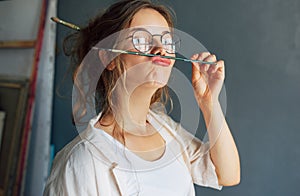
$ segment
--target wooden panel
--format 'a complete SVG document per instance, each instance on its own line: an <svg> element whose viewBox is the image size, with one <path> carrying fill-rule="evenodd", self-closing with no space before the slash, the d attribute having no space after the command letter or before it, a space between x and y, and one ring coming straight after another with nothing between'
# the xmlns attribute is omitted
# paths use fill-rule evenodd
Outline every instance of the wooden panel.
<svg viewBox="0 0 300 196"><path fill-rule="evenodd" d="M19 40L21 41L0 41L0 48L34 48L35 46L36 41L34 40L23 40L25 41Z"/></svg>
<svg viewBox="0 0 300 196"><path fill-rule="evenodd" d="M5 195L11 195L12 189L13 188L20 155L20 147L22 140L22 136L24 121L26 114L26 106L28 94L28 88L29 84L28 79L18 78L9 78L0 76L0 110L6 112L6 117L4 123L4 128L2 134L2 138L0 152L0 196Z"/></svg>

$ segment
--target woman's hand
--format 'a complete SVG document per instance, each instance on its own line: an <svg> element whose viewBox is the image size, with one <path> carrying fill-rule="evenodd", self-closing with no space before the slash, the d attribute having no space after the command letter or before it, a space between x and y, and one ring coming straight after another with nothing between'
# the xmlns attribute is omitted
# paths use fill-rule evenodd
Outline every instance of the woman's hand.
<svg viewBox="0 0 300 196"><path fill-rule="evenodd" d="M191 59L204 61L211 62L217 62L217 64L215 65L197 63L193 62L192 65L192 83L194 90L195 97L200 107L201 108L214 103L218 101L218 99L224 80L225 76L225 72L224 61L222 60L217 61L217 59L215 55L208 52L204 52L202 53L193 55Z"/></svg>

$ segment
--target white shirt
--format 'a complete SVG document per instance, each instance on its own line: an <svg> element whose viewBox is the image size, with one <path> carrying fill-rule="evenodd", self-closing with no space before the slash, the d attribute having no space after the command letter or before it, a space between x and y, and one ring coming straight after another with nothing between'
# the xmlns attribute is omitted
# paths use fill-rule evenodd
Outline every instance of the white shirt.
<svg viewBox="0 0 300 196"><path fill-rule="evenodd" d="M105 132L95 128L94 124L99 120L99 115L90 121L88 128L57 154L53 163L51 174L48 179L44 193L44 195L102 195L106 196L123 195L140 195L144 196L151 195L186 195L191 196L195 195L193 183L203 186L207 186L221 190L222 186L218 186L218 181L214 166L210 158L208 151L209 147L207 144L203 145L199 140L192 140L194 137L181 128L165 114L159 114L149 111L148 120L152 125L162 136L167 143L164 155L159 160L152 162L143 160L123 147Z"/></svg>

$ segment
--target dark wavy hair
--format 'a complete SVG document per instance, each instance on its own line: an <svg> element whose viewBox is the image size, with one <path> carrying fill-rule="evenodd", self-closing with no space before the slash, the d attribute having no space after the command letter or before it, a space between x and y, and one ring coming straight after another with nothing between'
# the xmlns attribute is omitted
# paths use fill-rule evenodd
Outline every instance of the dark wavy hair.
<svg viewBox="0 0 300 196"><path fill-rule="evenodd" d="M165 18L171 28L174 27L173 21L175 17L173 10L165 6L154 3L149 0L123 0L113 4L107 9L89 21L86 27L80 27L80 31L74 33L66 37L64 41L64 51L66 55L71 57L71 69L73 77L74 86L80 92L80 85L76 79L79 67L84 58L92 48L94 46L100 41L113 34L129 27L134 15L141 9L149 8L157 11ZM96 111L100 112L100 107L102 113L99 121L105 116L113 111L111 103L112 97L112 91L120 75L125 71L119 58L115 58L113 63L117 65L113 70L104 69L100 77L94 73L88 73L92 77L98 77L98 81L96 89L96 95L95 99L96 105ZM79 94L80 99L76 101L74 110L73 111L73 115L75 114L76 121L85 115L87 111L83 109L82 103L87 102L87 95L83 92ZM157 90L151 99L151 104L155 102L161 102L166 103L169 97L167 88L166 86ZM95 89L90 89L91 94Z"/></svg>

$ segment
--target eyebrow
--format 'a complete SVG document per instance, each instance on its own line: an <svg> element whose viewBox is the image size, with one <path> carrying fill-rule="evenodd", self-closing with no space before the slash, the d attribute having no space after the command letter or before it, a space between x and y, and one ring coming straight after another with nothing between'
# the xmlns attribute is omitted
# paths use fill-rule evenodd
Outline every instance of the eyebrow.
<svg viewBox="0 0 300 196"><path fill-rule="evenodd" d="M149 31L147 29L140 27L136 27L138 28L131 28L133 29L128 32L133 32L139 30Z"/></svg>
<svg viewBox="0 0 300 196"><path fill-rule="evenodd" d="M158 34L153 34L148 30L146 28L140 27L134 28L133 26L133 29L128 32L130 33L140 30L146 31L153 35L157 35ZM164 31L160 34L171 33L170 31L169 31Z"/></svg>

